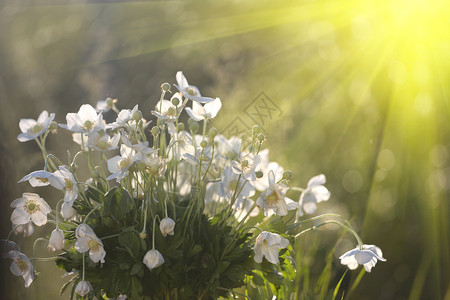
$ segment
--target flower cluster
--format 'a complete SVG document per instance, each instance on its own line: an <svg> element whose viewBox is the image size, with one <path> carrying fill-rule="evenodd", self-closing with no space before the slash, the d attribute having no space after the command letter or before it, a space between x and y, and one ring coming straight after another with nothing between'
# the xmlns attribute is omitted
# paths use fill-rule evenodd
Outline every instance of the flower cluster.
<svg viewBox="0 0 450 300"><path fill-rule="evenodd" d="M288 264L287 256L293 253L292 243L303 231L295 235L295 231L304 221L298 220L306 214L314 214L317 204L330 198L323 174L312 178L305 189L295 187L290 190L292 171L286 171L277 163L269 160L269 151L261 148L265 138L260 127L255 125L246 137L228 137L218 134L217 129L208 126L222 108L221 99L202 96L198 88L189 84L181 71L176 76L176 91L172 92L170 83L161 84L161 96L151 113L156 119L154 123L147 121L137 105L131 109L117 109L117 99L108 98L98 102L96 108L88 104L82 105L77 113L68 113L64 125L54 122L55 115L43 111L37 120L23 119L19 123L22 133L17 137L20 142L35 140L42 151L44 160L43 169L34 171L19 180L35 187L51 186L61 191L61 200L57 202L54 210L37 193L26 193L11 203L13 232L22 232L28 236L33 234L33 227L53 223L55 227L47 241L48 251L62 251L56 260L57 265L73 275L73 290L81 296L114 297L124 299L127 295L133 298L170 296L205 299L227 295L232 289L243 285L245 278L252 278L257 269L260 275L276 269L278 264ZM384 260L380 249L372 245L364 245L350 225L334 221L353 233L357 238L359 246L340 257L341 263L354 270L361 263L369 273L378 260ZM2 241L2 255L12 259L11 271L14 275L23 276L26 288L32 283L35 274L34 257L30 260L9 237ZM47 151L45 145L49 133L56 133L59 127L69 131L80 149L66 164ZM118 116L108 123L102 115L112 109ZM275 230L273 224L281 221L289 225L287 230ZM301 192L297 202L286 195L293 194ZM294 224L288 215L298 217ZM180 121L188 116L188 123ZM86 164L79 164L83 156ZM81 174L90 174L83 180ZM154 282L151 287L144 282ZM86 172L77 172L84 167Z"/></svg>

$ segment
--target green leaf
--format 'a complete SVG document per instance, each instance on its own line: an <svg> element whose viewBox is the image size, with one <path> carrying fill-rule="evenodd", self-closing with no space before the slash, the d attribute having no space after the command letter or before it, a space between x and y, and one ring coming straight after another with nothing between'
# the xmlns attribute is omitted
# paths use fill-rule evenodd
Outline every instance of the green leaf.
<svg viewBox="0 0 450 300"><path fill-rule="evenodd" d="M186 257L189 258L193 257L195 255L201 251L202 251L202 247L199 245L195 245L194 247L190 248L186 254Z"/></svg>
<svg viewBox="0 0 450 300"><path fill-rule="evenodd" d="M142 299L142 285L140 281L136 276L132 276L131 281L131 292L130 299Z"/></svg>
<svg viewBox="0 0 450 300"><path fill-rule="evenodd" d="M269 223L267 227L269 228L271 232L277 233L280 234L284 234L286 231L286 224L280 219L282 218L275 218L274 220Z"/></svg>
<svg viewBox="0 0 450 300"><path fill-rule="evenodd" d="M128 213L133 209L135 205L133 200L127 191L119 187L115 187L109 191L105 196L104 203L104 210L106 214L110 214L116 221L121 221L124 217L124 215Z"/></svg>
<svg viewBox="0 0 450 300"><path fill-rule="evenodd" d="M134 264L130 272L130 275L134 275L138 274L141 270L142 268L143 270L143 264L141 263L137 263L135 264Z"/></svg>
<svg viewBox="0 0 450 300"><path fill-rule="evenodd" d="M127 249L130 254L133 258L137 258L141 244L141 241L136 232L127 230L122 232L121 232L118 237L119 244L126 249Z"/></svg>
<svg viewBox="0 0 450 300"><path fill-rule="evenodd" d="M344 274L343 275L336 286L333 293L333 297L332 300L336 299L336 297L338 293L339 289L344 278L347 273L348 269L344 272Z"/></svg>

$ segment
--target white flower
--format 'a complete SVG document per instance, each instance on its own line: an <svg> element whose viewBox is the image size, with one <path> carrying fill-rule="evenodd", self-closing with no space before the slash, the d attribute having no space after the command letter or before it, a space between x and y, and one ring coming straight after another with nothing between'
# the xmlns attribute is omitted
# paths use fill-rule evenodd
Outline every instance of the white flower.
<svg viewBox="0 0 450 300"><path fill-rule="evenodd" d="M120 134L118 133L116 134L112 137L108 134L102 130L89 135L87 142L87 145L92 148L99 151L108 151L113 150L118 148L118 144L120 140Z"/></svg>
<svg viewBox="0 0 450 300"><path fill-rule="evenodd" d="M17 182L19 183L22 182L27 181L34 187L42 186L46 186L50 184L49 179L52 175L52 173L47 171L42 170L38 170L31 173L25 176Z"/></svg>
<svg viewBox="0 0 450 300"><path fill-rule="evenodd" d="M51 251L58 251L63 249L65 245L64 234L62 230L58 228L56 228L56 229L52 231L49 241L48 248Z"/></svg>
<svg viewBox="0 0 450 300"><path fill-rule="evenodd" d="M47 111L43 111L39 116L37 120L31 119L20 119L19 126L22 132L17 138L21 142L25 142L36 138L46 132L50 124L53 120L56 114L52 113L49 116Z"/></svg>
<svg viewBox="0 0 450 300"><path fill-rule="evenodd" d="M169 122L168 130L171 136L171 139L168 146L168 149L173 149L168 154L169 161L175 156L178 161L182 160L186 157L185 154L189 154L190 155L195 156L196 150L193 144L193 139L190 133L185 130L178 132L173 124Z"/></svg>
<svg viewBox="0 0 450 300"><path fill-rule="evenodd" d="M64 189L65 193L64 198L64 202L69 203L71 206L78 195L78 190L77 183L72 173L64 166L60 166L58 171L55 171L51 177L49 177L50 183L52 186L60 190Z"/></svg>
<svg viewBox="0 0 450 300"><path fill-rule="evenodd" d="M154 115L159 119L165 121L173 121L179 116L181 111L183 107L182 97L181 93L175 93L172 97L170 101L168 100L164 100L158 101L156 105L155 106L155 110L151 113ZM174 105L172 100L175 98L178 99L178 105L176 106Z"/></svg>
<svg viewBox="0 0 450 300"><path fill-rule="evenodd" d="M262 172L262 177L258 178L250 183L255 187L255 189L262 192L267 190L270 187L268 175L271 170L275 176L275 181L279 181L283 176L284 168L276 162L271 162L269 159L269 149L265 149L260 151L258 155L259 155L261 159L261 163L259 167L259 171Z"/></svg>
<svg viewBox="0 0 450 300"><path fill-rule="evenodd" d="M297 208L298 204L289 198L285 197L286 192L288 188L285 184L281 183L276 183L275 178L273 171L269 171L268 178L269 184L269 188L265 192L261 193L257 200L257 204L263 211L265 216L270 216L274 214L281 216L286 216L289 210L293 210Z"/></svg>
<svg viewBox="0 0 450 300"><path fill-rule="evenodd" d="M92 289L90 282L83 280L79 282L76 287L75 290L76 293L83 297L89 293Z"/></svg>
<svg viewBox="0 0 450 300"><path fill-rule="evenodd" d="M75 213L76 212L73 208L71 204L64 201L61 207L61 215L62 215L64 219L68 219L72 217Z"/></svg>
<svg viewBox="0 0 450 300"><path fill-rule="evenodd" d="M225 198L230 203L234 194L236 198L236 202L241 202L243 198L252 196L255 194L255 190L249 183L242 179L238 182L238 175L234 173L231 167L226 166L223 171L218 192L218 196Z"/></svg>
<svg viewBox="0 0 450 300"><path fill-rule="evenodd" d="M217 98L215 100L207 103L203 106L194 100L192 104L192 109L188 107L187 106L186 111L193 120L198 121L215 118L222 105L220 100L221 99Z"/></svg>
<svg viewBox="0 0 450 300"><path fill-rule="evenodd" d="M143 160L143 162L145 165L145 169L148 174L154 177L162 176L161 175L165 172L167 165L167 159L161 158L160 156L152 155L150 156L145 156Z"/></svg>
<svg viewBox="0 0 450 300"><path fill-rule="evenodd" d="M150 250L145 254L145 255L143 259L143 263L151 270L160 266L164 263L164 259L162 255L158 250L154 249Z"/></svg>
<svg viewBox="0 0 450 300"><path fill-rule="evenodd" d="M242 177L250 181L254 181L256 179L256 175L255 172L259 165L261 161L259 156L251 153L244 155L241 156L240 162L238 162L234 160L231 162L233 172L236 174L242 174Z"/></svg>
<svg viewBox="0 0 450 300"><path fill-rule="evenodd" d="M165 237L168 235L172 235L173 237L174 233L175 221L170 218L166 217L167 218L163 218L160 223L160 229L163 236Z"/></svg>
<svg viewBox="0 0 450 300"><path fill-rule="evenodd" d="M128 147L133 149L137 154L141 156L140 160L141 159L146 155L152 154L156 152L156 150L152 148L149 147L149 145L148 141L144 142L140 141L139 140L134 143L132 143L123 129L121 129L122 135L121 139L122 143L126 145Z"/></svg>
<svg viewBox="0 0 450 300"><path fill-rule="evenodd" d="M205 103L214 101L214 99L209 97L202 97L197 87L190 85L189 85L187 80L181 71L178 71L176 75L177 85L175 85L185 98L202 103Z"/></svg>
<svg viewBox="0 0 450 300"><path fill-rule="evenodd" d="M23 237L28 237L32 235L33 235L35 229L34 228L33 222L29 221L28 223L20 225L12 223L14 229L15 228L14 232L16 235L19 234L23 234Z"/></svg>
<svg viewBox="0 0 450 300"><path fill-rule="evenodd" d="M76 235L77 241L75 245L75 248L78 252L83 253L89 251L89 255L91 259L94 263L100 262L103 263L105 262L104 258L106 255L103 245L100 239L96 235L90 226L84 223L82 223L77 227L76 231Z"/></svg>
<svg viewBox="0 0 450 300"><path fill-rule="evenodd" d="M79 109L78 113L68 113L66 116L67 124L60 124L61 127L70 131L80 133L85 133L90 134L99 130L104 127L102 113L97 114L96 110L92 106L88 104L84 104Z"/></svg>
<svg viewBox="0 0 450 300"><path fill-rule="evenodd" d="M28 257L22 253L16 250L13 250L8 253L8 257L10 257L13 261L10 267L10 271L16 276L21 276L24 278L25 282L25 287L28 288L31 284L34 278L34 268L30 261Z"/></svg>
<svg viewBox="0 0 450 300"><path fill-rule="evenodd" d="M8 258L9 256L9 252L15 250L20 252L20 247L14 242L9 240L1 239L0 242L0 246L2 257L3 258Z"/></svg>
<svg viewBox="0 0 450 300"><path fill-rule="evenodd" d="M222 135L217 135L214 140L217 144L217 153L224 157L231 160L238 160L242 145L242 141L239 137L233 136L229 139Z"/></svg>
<svg viewBox="0 0 450 300"><path fill-rule="evenodd" d="M279 264L279 250L288 247L289 241L285 238L284 238L277 234L264 231L256 237L256 244L255 242L254 250L255 254L254 259L257 263L261 263L264 256L270 262L274 264Z"/></svg>
<svg viewBox="0 0 450 300"><path fill-rule="evenodd" d="M40 226L47 224L47 214L51 212L51 209L45 200L41 198L38 194L32 193L23 193L22 198L16 199L11 203L11 207L15 208L11 216L11 223L18 225L27 224L31 220L35 225Z"/></svg>
<svg viewBox="0 0 450 300"><path fill-rule="evenodd" d="M133 109L132 110L126 109L121 110L118 115L115 122L112 123L108 125L108 128L115 128L124 127L129 121L133 119L133 115L138 111L138 105L135 105Z"/></svg>
<svg viewBox="0 0 450 300"><path fill-rule="evenodd" d="M363 244L361 248L359 246L345 253L339 257L342 265L347 265L350 270L356 269L359 265L363 265L367 272L371 272L372 267L374 267L379 259L381 261L385 261L387 260L381 256L383 256L382 252L380 248L374 245L367 245Z"/></svg>
<svg viewBox="0 0 450 300"><path fill-rule="evenodd" d="M116 156L109 159L107 163L108 169L112 174L106 178L107 180L116 179L117 182L120 182L124 177L128 175L128 170L131 165L138 160L138 156L135 150L129 147L122 143L120 150L120 156Z"/></svg>
<svg viewBox="0 0 450 300"><path fill-rule="evenodd" d="M323 185L326 181L325 175L321 174L314 177L309 180L307 190L303 191L300 197L299 203L299 207L297 217L303 216L303 210L307 214L312 214L316 211L317 207L317 203L328 200L330 197L330 193L327 188Z"/></svg>

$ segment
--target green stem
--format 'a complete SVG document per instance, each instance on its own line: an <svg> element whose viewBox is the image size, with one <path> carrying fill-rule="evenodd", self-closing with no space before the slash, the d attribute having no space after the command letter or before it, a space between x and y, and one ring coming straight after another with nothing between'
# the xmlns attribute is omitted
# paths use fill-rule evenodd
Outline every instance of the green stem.
<svg viewBox="0 0 450 300"><path fill-rule="evenodd" d="M302 231L294 236L294 240L295 239L301 235L308 232L316 229L325 225L333 223L338 225L342 227L348 231L353 234L357 241L360 248L362 248L363 243L361 239L358 234L354 231L354 229L346 225L345 225L338 221L334 220L328 220L316 225L315 225Z"/></svg>
<svg viewBox="0 0 450 300"><path fill-rule="evenodd" d="M152 242L152 250L156 249L155 248L155 233L156 221L157 217L159 220L159 215L156 215L154 219L153 220L153 227Z"/></svg>
<svg viewBox="0 0 450 300"><path fill-rule="evenodd" d="M91 215L94 211L104 205L102 204L104 203L102 203L98 205L91 210L86 216L83 222L84 223L86 223L87 218Z"/></svg>

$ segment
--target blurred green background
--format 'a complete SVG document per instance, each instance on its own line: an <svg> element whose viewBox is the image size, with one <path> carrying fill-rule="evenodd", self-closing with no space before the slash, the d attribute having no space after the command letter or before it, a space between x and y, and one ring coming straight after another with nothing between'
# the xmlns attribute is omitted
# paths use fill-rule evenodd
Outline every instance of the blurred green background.
<svg viewBox="0 0 450 300"><path fill-rule="evenodd" d="M450 299L449 199L450 193L450 89L450 6L444 1L352 1L348 0L326 1L317 0L289 1L76 1L40 0L30 1L4 0L0 5L0 143L1 237L5 239L10 229L10 202L33 189L26 184L15 184L24 175L43 166L41 155L33 142L19 143L17 139L19 118L36 118L43 109L56 113L56 120L65 124L65 113L77 111L81 103L93 104L109 96L119 98L119 108L131 108L137 103L147 119L159 96L159 85L164 82L175 83L175 72L182 70L191 84L197 85L205 96L220 97L224 105L214 125L226 135L258 123L264 128L271 159L294 171L294 184L304 187L310 177L324 172L332 198L321 206L318 212L337 212L348 218L367 244L376 244L382 249L387 262L380 262L347 299ZM345 271L336 257L356 245L349 235L339 240L340 231L321 230L297 241L298 263L306 265L311 274L304 274L300 265L296 285L298 299L308 299L328 253L333 249L332 282L336 283ZM58 299L63 273L52 263L38 263L39 277L28 290L23 287L23 280L9 273L9 260L1 260L1 299ZM49 137L49 150L61 157L66 157L65 148L75 149L69 134L60 130L59 135ZM58 199L58 192L40 188L39 192L53 207ZM30 256L32 238L15 237ZM359 272L348 272L343 284L350 287ZM51 256L42 244L37 251L38 256ZM48 226L37 230L33 237L53 230ZM297 201L299 195L292 191L290 195ZM106 119L110 121L114 114L107 114Z"/></svg>

